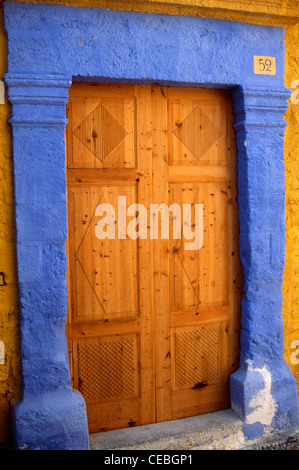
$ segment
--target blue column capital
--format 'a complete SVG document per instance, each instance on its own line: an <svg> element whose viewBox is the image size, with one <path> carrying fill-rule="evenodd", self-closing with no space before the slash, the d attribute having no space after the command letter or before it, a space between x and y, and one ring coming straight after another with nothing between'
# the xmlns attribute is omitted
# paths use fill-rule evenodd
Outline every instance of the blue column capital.
<svg viewBox="0 0 299 470"><path fill-rule="evenodd" d="M5 74L5 83L8 87L8 99L12 107L12 116L9 121L14 126L18 125L29 126L65 126L67 122L65 115L65 107L68 100L68 90L72 82L70 77L61 76L17 74Z"/></svg>
<svg viewBox="0 0 299 470"><path fill-rule="evenodd" d="M252 128L272 127L277 128L285 128L287 125L283 117L288 107L288 100L291 95L291 90L286 88L272 87L274 88L239 86L232 89L231 93L234 106L234 112L236 117L236 121L234 127L237 132L242 130L247 132Z"/></svg>

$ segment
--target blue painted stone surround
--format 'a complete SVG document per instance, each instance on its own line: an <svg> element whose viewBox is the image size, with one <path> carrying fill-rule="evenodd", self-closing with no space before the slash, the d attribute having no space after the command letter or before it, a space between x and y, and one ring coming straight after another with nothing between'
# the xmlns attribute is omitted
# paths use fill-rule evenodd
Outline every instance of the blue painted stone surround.
<svg viewBox="0 0 299 470"><path fill-rule="evenodd" d="M283 358L282 288L285 242L284 213L284 178L283 145L285 125L284 119L289 91L284 89L284 29L209 19L158 15L53 5L6 2L4 6L5 29L8 39L8 66L6 80L12 111L11 123L13 143L17 258L18 268L22 385L23 398L13 407L13 420L17 449L89 449L85 404L80 394L71 388L65 335L64 331L67 313L66 253L65 244L67 238L65 153L64 132L66 123L65 110L70 84L75 80L151 83L186 86L222 87L231 89L236 120L235 127L238 151L238 172L240 236L239 241L244 278L244 291L242 303L240 368L231 378L231 406L244 422L244 437L249 440L270 433L280 433L292 431L298 426L298 397L296 381ZM277 64L277 75L257 75L253 73L253 55L275 56Z"/></svg>

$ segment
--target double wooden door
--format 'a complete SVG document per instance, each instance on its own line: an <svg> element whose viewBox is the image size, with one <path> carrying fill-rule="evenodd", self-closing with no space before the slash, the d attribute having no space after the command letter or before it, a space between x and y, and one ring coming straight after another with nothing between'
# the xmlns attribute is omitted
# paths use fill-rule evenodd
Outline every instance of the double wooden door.
<svg viewBox="0 0 299 470"><path fill-rule="evenodd" d="M67 112L68 122L66 136L67 147L69 294L69 315L67 331L73 386L81 392L86 401L90 433L180 418L229 408L229 376L238 366L241 275L238 252L236 149L232 127L233 117L229 94L221 90L175 88L155 85L91 84L74 84L71 88Z"/></svg>

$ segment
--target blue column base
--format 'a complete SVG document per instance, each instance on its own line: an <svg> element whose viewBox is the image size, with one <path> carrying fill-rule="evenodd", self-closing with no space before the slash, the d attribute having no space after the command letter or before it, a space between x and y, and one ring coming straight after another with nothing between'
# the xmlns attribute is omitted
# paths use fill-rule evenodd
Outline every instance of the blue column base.
<svg viewBox="0 0 299 470"><path fill-rule="evenodd" d="M261 365L249 360L232 375L230 380L231 388L231 405L236 414L244 421L244 425L243 430L245 439L249 440L256 440L268 435L284 435L296 431L299 427L299 412L297 383L288 365L283 361L273 364L265 364Z"/></svg>
<svg viewBox="0 0 299 470"><path fill-rule="evenodd" d="M86 410L84 401L80 393L74 390L67 392L48 393L40 396L26 396L15 404L12 409L12 416L15 438L15 442L17 450L89 450L89 437L86 416Z"/></svg>

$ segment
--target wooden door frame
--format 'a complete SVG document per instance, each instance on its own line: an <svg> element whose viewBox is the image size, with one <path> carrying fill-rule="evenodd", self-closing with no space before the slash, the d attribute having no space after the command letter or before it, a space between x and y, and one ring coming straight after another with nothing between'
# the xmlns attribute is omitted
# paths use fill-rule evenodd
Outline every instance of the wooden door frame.
<svg viewBox="0 0 299 470"><path fill-rule="evenodd" d="M85 406L81 396L71 389L64 329L67 315L66 250L65 245L67 238L64 130L66 125L65 110L71 80L124 81L170 85L206 86L231 89L236 122L235 127L238 151L239 220L240 230L239 244L244 277L244 291L242 304L240 369L231 376L231 402L233 410L244 422L243 431L245 439L259 438L267 432L288 432L298 424L298 399L297 384L283 357L282 286L285 241L284 228L284 170L283 165L284 117L290 92L284 88L284 29L201 18L167 16L53 5L6 2L4 6L5 27L8 39L8 70L5 78L12 110L11 118L14 168L16 239L19 297L22 379L22 399L13 406L13 421L17 448L42 449L85 449L89 447ZM276 57L277 75L259 75L253 73L253 55ZM46 432L41 431L42 422Z"/></svg>

